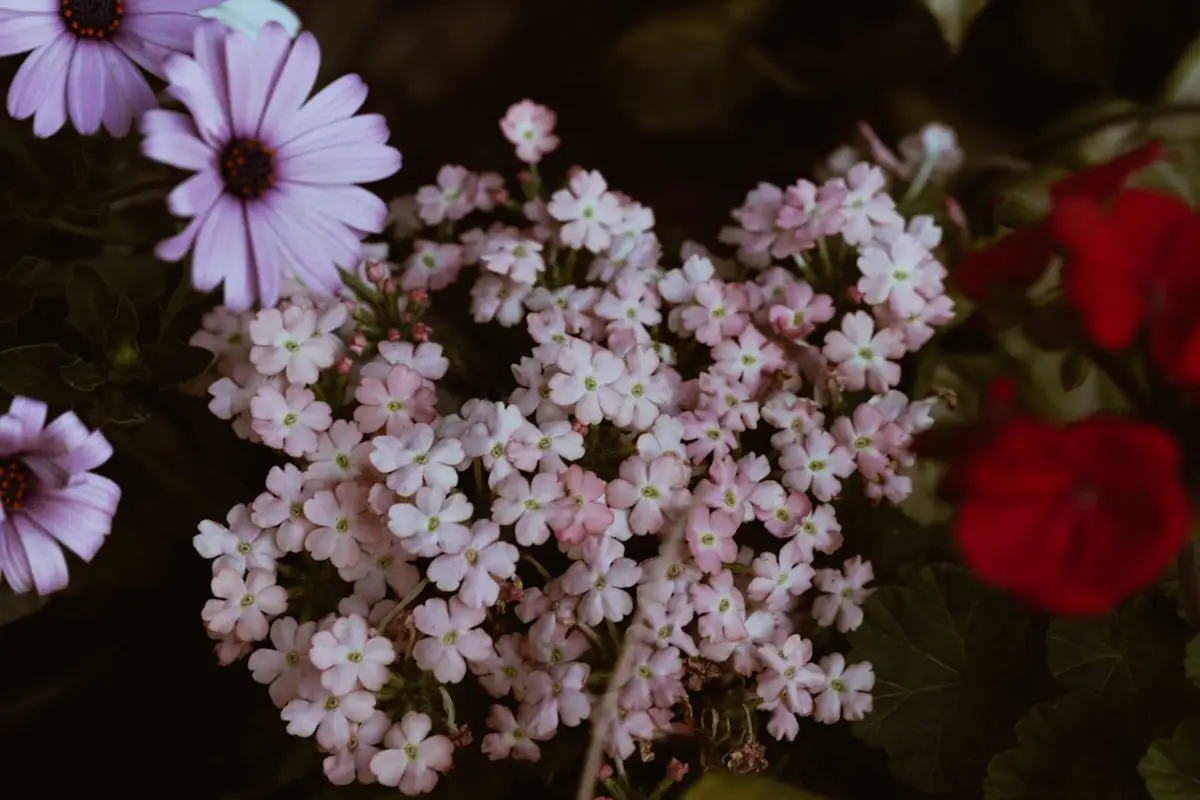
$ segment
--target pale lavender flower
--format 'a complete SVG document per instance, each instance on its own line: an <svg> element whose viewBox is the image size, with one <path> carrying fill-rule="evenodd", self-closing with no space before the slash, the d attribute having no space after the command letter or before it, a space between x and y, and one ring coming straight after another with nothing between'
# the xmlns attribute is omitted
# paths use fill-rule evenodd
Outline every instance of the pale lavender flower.
<svg viewBox="0 0 1200 800"><path fill-rule="evenodd" d="M43 595L65 588L69 578L63 547L89 562L96 554L109 533L121 493L114 481L90 472L110 459L113 450L101 433L89 431L74 413L67 412L46 426L47 406L38 401L16 396L7 413L0 417L0 575L18 594L33 590Z"/></svg>
<svg viewBox="0 0 1200 800"><path fill-rule="evenodd" d="M156 252L165 261L179 261L191 250L194 288L207 292L224 283L224 305L242 311L257 301L272 307L280 297L285 271L312 289L331 296L343 286L337 268L353 269L363 260L362 236L382 231L388 210L382 199L354 184L384 179L400 169L400 152L385 144L390 134L385 119L378 114L358 115L368 90L358 75L343 76L309 99L320 64L319 46L311 33L303 32L292 42L284 28L273 22L263 26L256 40L226 29L213 19L195 29L195 56L174 55L164 63L171 93L182 101L191 115L156 109L143 116L143 153L149 158L197 173L172 191L167 204L174 215L191 220L182 232L159 243Z"/></svg>
<svg viewBox="0 0 1200 800"><path fill-rule="evenodd" d="M34 118L33 131L39 137L53 136L70 119L77 132L94 135L102 125L113 136L126 136L138 114L157 105L153 91L139 67L163 78L164 61L175 52L191 52L193 31L204 19L195 12L214 6L214 0L0 0L0 57L32 51L15 75L7 97L8 114L17 119Z"/></svg>

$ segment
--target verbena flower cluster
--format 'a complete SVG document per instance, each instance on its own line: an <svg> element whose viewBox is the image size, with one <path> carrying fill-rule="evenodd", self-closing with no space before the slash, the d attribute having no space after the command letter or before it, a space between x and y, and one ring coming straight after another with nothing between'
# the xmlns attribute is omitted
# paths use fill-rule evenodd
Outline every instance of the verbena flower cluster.
<svg viewBox="0 0 1200 800"><path fill-rule="evenodd" d="M738 706L763 713L770 736L792 740L803 716L828 724L861 718L872 709L873 668L813 647L821 629L858 627L874 574L837 518L841 501L898 503L909 494L912 437L930 426L934 402L898 392L902 361L954 313L935 254L942 233L931 217L902 218L880 167L863 161L821 184L758 185L719 237L737 250L732 261L685 242L676 261L664 257L652 210L611 189L599 171L574 168L561 187L547 188L537 167L558 145L553 111L526 100L509 108L500 126L526 167L514 185L495 173L445 165L433 185L391 203L392 245L376 244L333 296L299 269L281 283L278 306L255 311L217 307L192 341L218 354L209 408L239 434L288 457L268 473L262 494L201 525L194 546L213 566L213 596L201 613L223 664L243 659L268 690L290 734L315 738L333 784L380 782L412 795L431 790L472 735L454 716L459 685L473 680L494 699L481 745L489 758L537 761L544 742L590 719L615 765L695 721L695 693L719 678ZM513 385L496 398L454 398L444 385L455 366L432 324L465 280L475 323L527 331L525 349L495 354L511 363ZM921 163L941 157L917 146Z"/></svg>

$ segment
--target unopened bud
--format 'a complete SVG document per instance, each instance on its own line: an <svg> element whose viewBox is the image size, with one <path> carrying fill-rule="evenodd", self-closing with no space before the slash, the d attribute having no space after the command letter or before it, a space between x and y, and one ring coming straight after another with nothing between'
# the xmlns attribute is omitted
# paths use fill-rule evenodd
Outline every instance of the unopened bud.
<svg viewBox="0 0 1200 800"><path fill-rule="evenodd" d="M401 335L398 329L394 328L389 328L386 333L386 337L389 342L395 342L401 340Z"/></svg>
<svg viewBox="0 0 1200 800"><path fill-rule="evenodd" d="M337 359L335 363L335 369L338 375L347 375L351 369L352 363L349 358L343 357Z"/></svg>
<svg viewBox="0 0 1200 800"><path fill-rule="evenodd" d="M384 264L378 261L366 261L366 275L369 281L377 284L382 282L388 278L388 271Z"/></svg>
<svg viewBox="0 0 1200 800"><path fill-rule="evenodd" d="M432 328L426 324L418 322L413 327L412 337L414 341L421 343L429 341L432 333Z"/></svg>
<svg viewBox="0 0 1200 800"><path fill-rule="evenodd" d="M688 764L682 762L673 757L668 764L666 772L671 781L676 783L681 782L688 772L689 768Z"/></svg>
<svg viewBox="0 0 1200 800"><path fill-rule="evenodd" d="M412 302L419 304L425 303L428 299L428 292L422 288L417 288L411 291L410 295Z"/></svg>

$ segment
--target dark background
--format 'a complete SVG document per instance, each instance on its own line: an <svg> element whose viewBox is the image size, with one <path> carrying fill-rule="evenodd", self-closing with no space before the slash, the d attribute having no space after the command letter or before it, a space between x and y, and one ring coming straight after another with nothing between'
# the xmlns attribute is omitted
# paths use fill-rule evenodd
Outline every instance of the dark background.
<svg viewBox="0 0 1200 800"><path fill-rule="evenodd" d="M576 163L603 170L610 184L655 209L663 238L686 235L712 243L730 208L758 181L790 183L836 146L851 139L858 119L870 120L889 142L933 118L956 124L971 156L1002 152L1037 158L1047 124L1079 103L1119 96L1148 102L1181 52L1200 30L1200 3L1187 0L992 0L957 59L952 58L934 21L915 0L671 2L664 0L294 0L293 6L322 42L327 78L359 71L372 87L368 107L387 115L406 166L383 195L415 190L447 162L511 173L518 167L496 123L510 103L527 97L555 108L564 145L544 166L554 174ZM147 423L112 434L122 455L106 469L125 489L116 531L92 566L75 565L73 586L38 611L0 627L0 755L7 797L103 790L202 798L308 797L321 786L311 744L287 738L263 687L254 685L244 664L218 669L198 615L208 593L209 567L190 547L196 523L260 492L269 455L241 444L197 399L174 394L159 399ZM841 797L905 796L888 782L881 760L847 737ZM17 600L2 598L0 624L22 611Z"/></svg>

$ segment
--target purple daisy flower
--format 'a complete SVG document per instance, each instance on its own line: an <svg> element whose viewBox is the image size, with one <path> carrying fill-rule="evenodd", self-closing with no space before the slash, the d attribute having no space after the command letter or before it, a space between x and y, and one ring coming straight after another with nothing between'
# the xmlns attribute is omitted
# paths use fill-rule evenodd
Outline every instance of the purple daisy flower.
<svg viewBox="0 0 1200 800"><path fill-rule="evenodd" d="M108 478L89 472L109 460L113 450L101 432L90 432L73 412L65 413L46 426L47 410L46 404L18 396L0 419L0 575L18 594L34 589L42 595L64 588L68 582L68 571L62 546L88 562L95 556L108 534L121 495L120 488Z"/></svg>
<svg viewBox="0 0 1200 800"><path fill-rule="evenodd" d="M33 118L34 135L48 138L61 129L69 116L74 127L82 134L94 134L102 125L116 138L128 133L136 116L158 104L151 88L139 67L163 78L163 61L175 52L190 51L193 30L204 20L197 12L215 5L217 0L0 0L0 57L32 51L15 75L7 97L8 114L17 119Z"/></svg>
<svg viewBox="0 0 1200 800"><path fill-rule="evenodd" d="M316 38L304 31L293 42L280 24L268 23L254 40L212 21L196 29L194 57L175 55L165 62L170 91L192 114L153 109L143 117L143 154L152 159L197 173L172 191L167 204L174 215L192 219L179 235L159 243L156 253L165 261L179 261L192 249L192 282L197 291L211 291L224 282L224 304L237 312L249 308L257 298L265 308L277 303L285 272L314 290L333 295L343 284L336 267L352 269L362 260L362 236L382 231L387 214L385 202L356 184L386 179L401 167L401 153L386 144L390 133L385 119L378 114L356 115L368 95L365 83L356 75L342 76L309 99L321 60Z"/></svg>

